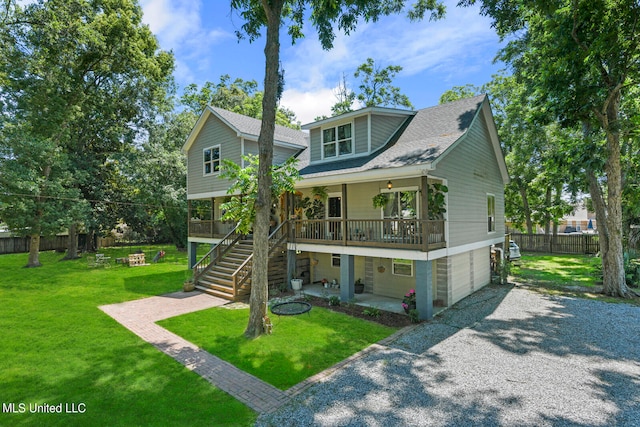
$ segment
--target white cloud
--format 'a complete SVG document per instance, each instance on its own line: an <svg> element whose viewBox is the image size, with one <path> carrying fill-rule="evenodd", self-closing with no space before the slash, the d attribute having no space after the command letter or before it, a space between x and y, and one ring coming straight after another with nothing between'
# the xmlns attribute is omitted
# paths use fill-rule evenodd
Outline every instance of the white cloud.
<svg viewBox="0 0 640 427"><path fill-rule="evenodd" d="M295 111L298 120L303 124L313 122L316 117L323 115L331 116L331 108L336 101L333 89L325 88L320 88L317 90L302 91L295 89L285 90L282 96L281 105Z"/></svg>
<svg viewBox="0 0 640 427"><path fill-rule="evenodd" d="M375 23L362 23L349 37L338 32L332 51L323 51L312 28L306 29L308 37L291 47L284 46L282 53L287 86L309 93L322 93L337 84L343 74L353 83L353 71L370 56L381 66L398 65L404 67L399 77L417 76L426 72L439 74L441 80L453 79L456 75L468 76L491 64L495 51L488 57L486 52L498 43L498 38L490 25L490 21L479 15L479 7L459 8L454 0L447 3L447 15L444 20L433 22L428 20L412 23L404 16L397 15L383 18Z"/></svg>
<svg viewBox="0 0 640 427"><path fill-rule="evenodd" d="M209 68L209 53L214 45L222 41L232 40L236 37L229 31L217 28L204 28L202 20L202 2L195 0L141 0L140 4L143 10L143 22L149 25L151 31L155 34L163 50L173 50L176 56L176 69L175 76L177 81L190 82L197 80L197 76L201 71Z"/></svg>

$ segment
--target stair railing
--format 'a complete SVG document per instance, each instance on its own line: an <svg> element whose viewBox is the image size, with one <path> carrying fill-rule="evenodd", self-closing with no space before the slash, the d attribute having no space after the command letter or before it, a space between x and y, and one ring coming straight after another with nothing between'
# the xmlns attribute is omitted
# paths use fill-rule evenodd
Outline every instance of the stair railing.
<svg viewBox="0 0 640 427"><path fill-rule="evenodd" d="M252 275L253 252L236 270L233 274L232 278L234 291L234 295L236 295L238 289L243 286ZM288 237L289 222L286 220L279 225L269 236L268 241L269 246L268 255L269 261L272 257L274 252Z"/></svg>
<svg viewBox="0 0 640 427"><path fill-rule="evenodd" d="M200 277L201 277L215 265L231 248L234 245L244 236L237 231L237 224L225 237L213 247L192 267L194 283L197 283Z"/></svg>

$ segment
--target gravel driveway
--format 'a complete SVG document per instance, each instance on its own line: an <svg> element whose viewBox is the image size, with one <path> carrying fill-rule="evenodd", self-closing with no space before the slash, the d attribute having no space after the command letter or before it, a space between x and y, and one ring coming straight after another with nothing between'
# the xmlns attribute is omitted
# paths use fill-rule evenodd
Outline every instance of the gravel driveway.
<svg viewBox="0 0 640 427"><path fill-rule="evenodd" d="M561 297L550 297L517 287L489 286L464 300L430 323L423 324L396 340L392 345L349 364L322 383L317 384L274 413L260 416L257 426L494 426L640 426L640 307Z"/></svg>

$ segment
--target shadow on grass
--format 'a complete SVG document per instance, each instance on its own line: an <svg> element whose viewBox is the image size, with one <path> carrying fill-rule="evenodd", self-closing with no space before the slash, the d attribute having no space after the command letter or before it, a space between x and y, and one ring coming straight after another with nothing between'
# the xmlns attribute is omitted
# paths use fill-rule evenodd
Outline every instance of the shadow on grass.
<svg viewBox="0 0 640 427"><path fill-rule="evenodd" d="M176 291L181 290L185 277L185 271L169 271L171 272L156 273L124 278L124 288L128 291L142 295L154 296ZM145 268L143 267L134 267L137 268Z"/></svg>

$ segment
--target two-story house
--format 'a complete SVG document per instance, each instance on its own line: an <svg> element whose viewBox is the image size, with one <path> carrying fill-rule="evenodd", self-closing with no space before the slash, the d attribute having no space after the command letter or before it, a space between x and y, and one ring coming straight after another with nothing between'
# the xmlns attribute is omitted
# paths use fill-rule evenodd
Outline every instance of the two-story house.
<svg viewBox="0 0 640 427"><path fill-rule="evenodd" d="M478 96L416 111L371 107L305 125L302 132L277 126L274 144L274 162L280 162L290 156L298 156L301 179L296 186L297 194L280 198L272 212L274 234L271 243L273 258L269 281L282 282L296 275L309 283L334 278L339 282L341 299L349 302L354 296L354 283L359 278L364 284L366 293L401 299L411 288L416 290L417 308L422 319L431 317L434 304L449 306L490 282L490 247L504 242L504 186L509 180L487 96ZM256 152L260 121L209 106L204 112L184 146L188 158L189 240L190 262L200 286L214 293L228 292L232 299L248 292L250 279L251 240L234 234L232 225L221 222L220 204L225 198L229 183L216 176L222 158L240 162L243 154ZM208 255L198 261L195 253L198 243L215 245Z"/></svg>

